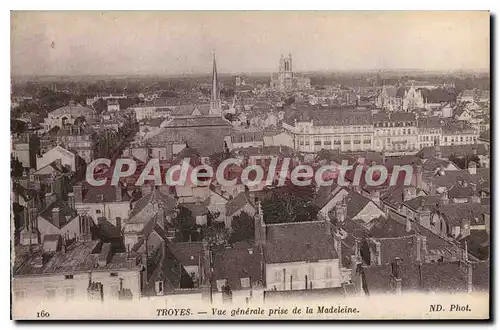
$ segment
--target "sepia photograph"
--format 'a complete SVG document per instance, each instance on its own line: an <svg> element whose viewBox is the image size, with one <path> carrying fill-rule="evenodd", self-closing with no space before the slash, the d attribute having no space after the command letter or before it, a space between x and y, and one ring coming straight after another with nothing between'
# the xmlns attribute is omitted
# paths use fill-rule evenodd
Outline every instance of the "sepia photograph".
<svg viewBox="0 0 500 330"><path fill-rule="evenodd" d="M490 11L478 11L10 11L10 261L11 319L19 320L490 320L491 125Z"/></svg>

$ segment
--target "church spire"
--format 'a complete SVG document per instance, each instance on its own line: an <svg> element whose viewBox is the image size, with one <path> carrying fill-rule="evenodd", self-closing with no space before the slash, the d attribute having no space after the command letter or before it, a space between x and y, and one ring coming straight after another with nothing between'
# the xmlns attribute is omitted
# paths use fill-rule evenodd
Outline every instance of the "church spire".
<svg viewBox="0 0 500 330"><path fill-rule="evenodd" d="M211 113L214 114L219 114L221 113L221 109L220 92L218 84L218 78L216 62L215 51L213 53L213 66L212 81L211 102Z"/></svg>

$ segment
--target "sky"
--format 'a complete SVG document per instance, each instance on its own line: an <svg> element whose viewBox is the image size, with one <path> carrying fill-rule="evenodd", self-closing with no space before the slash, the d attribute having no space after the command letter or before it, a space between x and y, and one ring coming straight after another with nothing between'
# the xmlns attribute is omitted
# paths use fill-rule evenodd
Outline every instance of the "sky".
<svg viewBox="0 0 500 330"><path fill-rule="evenodd" d="M330 71L411 69L437 71L460 70L489 70L490 54L490 20L488 12L337 12L330 11L284 12L221 12L180 12L60 11L11 12L11 69L13 75L168 74L203 74L212 72L212 51L216 52L218 71L224 73L277 72L280 55L292 53L294 71Z"/></svg>

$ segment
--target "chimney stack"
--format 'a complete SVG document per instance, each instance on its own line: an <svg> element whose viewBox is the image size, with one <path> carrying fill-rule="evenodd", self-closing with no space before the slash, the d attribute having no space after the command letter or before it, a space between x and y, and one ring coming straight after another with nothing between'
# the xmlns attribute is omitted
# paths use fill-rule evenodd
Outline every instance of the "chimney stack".
<svg viewBox="0 0 500 330"><path fill-rule="evenodd" d="M344 200L342 200L342 202L337 204L336 207L337 226L342 226L346 219L347 208Z"/></svg>
<svg viewBox="0 0 500 330"><path fill-rule="evenodd" d="M75 206L75 194L71 192L67 194L68 198L68 205L69 205L71 209L75 210L76 209Z"/></svg>
<svg viewBox="0 0 500 330"><path fill-rule="evenodd" d="M445 205L449 203L448 195L448 191L445 189L441 194L441 201L443 205Z"/></svg>
<svg viewBox="0 0 500 330"><path fill-rule="evenodd" d="M118 184L115 186L116 200L117 202L121 202L122 200L122 188L120 184Z"/></svg>
<svg viewBox="0 0 500 330"><path fill-rule="evenodd" d="M394 282L394 286L395 288L396 294L400 295L402 292L402 280L400 276L400 271L401 261L399 257L396 257L394 262L392 264L392 278Z"/></svg>
<svg viewBox="0 0 500 330"><path fill-rule="evenodd" d="M74 187L73 185L73 190L75 203L82 203L83 197L83 189L82 185L75 185Z"/></svg>
<svg viewBox="0 0 500 330"><path fill-rule="evenodd" d="M422 251L422 243L421 238L418 234L416 237L417 242L416 242L417 247L416 256L416 260L420 262L422 258L421 249Z"/></svg>
<svg viewBox="0 0 500 330"><path fill-rule="evenodd" d="M415 185L415 187L421 189L422 185L423 168L421 164L417 164L416 167Z"/></svg>
<svg viewBox="0 0 500 330"><path fill-rule="evenodd" d="M52 217L54 226L57 226L55 227L60 228L60 211L58 207L52 209Z"/></svg>
<svg viewBox="0 0 500 330"><path fill-rule="evenodd" d="M475 162L474 161L470 161L468 166L468 170L471 175L475 175L477 172L476 170L477 166Z"/></svg>
<svg viewBox="0 0 500 330"><path fill-rule="evenodd" d="M263 212L262 208L261 203L260 201L257 201L257 211L255 215L254 216L254 227L255 241L257 245L261 245L265 244L266 240L266 226L263 219Z"/></svg>

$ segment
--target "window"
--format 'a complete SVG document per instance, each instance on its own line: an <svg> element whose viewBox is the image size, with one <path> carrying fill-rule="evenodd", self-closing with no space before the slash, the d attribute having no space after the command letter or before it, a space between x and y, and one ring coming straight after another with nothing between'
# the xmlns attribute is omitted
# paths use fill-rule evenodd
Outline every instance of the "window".
<svg viewBox="0 0 500 330"><path fill-rule="evenodd" d="M74 298L75 288L73 287L68 287L68 289L67 287L65 291L66 299L67 300L72 300Z"/></svg>
<svg viewBox="0 0 500 330"><path fill-rule="evenodd" d="M325 142L324 140L324 145L331 145L331 141L330 140L326 140Z"/></svg>
<svg viewBox="0 0 500 330"><path fill-rule="evenodd" d="M73 279L73 275L69 274L71 275L65 275L65 279L69 280L67 279Z"/></svg>
<svg viewBox="0 0 500 330"><path fill-rule="evenodd" d="M321 140L315 140L314 143L315 146L321 146L322 145Z"/></svg>
<svg viewBox="0 0 500 330"><path fill-rule="evenodd" d="M349 139L344 139L344 144L346 144L350 145L351 144L351 140Z"/></svg>
<svg viewBox="0 0 500 330"><path fill-rule="evenodd" d="M23 290L18 290L20 291L15 291L15 299L21 301L19 300L24 300L26 297L26 292Z"/></svg>
<svg viewBox="0 0 500 330"><path fill-rule="evenodd" d="M56 294L56 292L55 288L46 288L45 293L46 300L47 299L54 299Z"/></svg>
<svg viewBox="0 0 500 330"><path fill-rule="evenodd" d="M110 276L113 277L117 277L118 275L118 273L114 272L110 273Z"/></svg>
<svg viewBox="0 0 500 330"><path fill-rule="evenodd" d="M216 281L217 289L218 291L222 291L222 286L224 286L226 282L226 280L224 279L220 279L222 280L218 280Z"/></svg>
<svg viewBox="0 0 500 330"><path fill-rule="evenodd" d="M101 211L100 210L96 210L96 214L101 214Z"/></svg>
<svg viewBox="0 0 500 330"><path fill-rule="evenodd" d="M247 277L240 279L242 289L243 288L249 288L250 286L250 279Z"/></svg>
<svg viewBox="0 0 500 330"><path fill-rule="evenodd" d="M330 267L326 267L325 270L325 278L327 279L331 279L332 277L332 268Z"/></svg>
<svg viewBox="0 0 500 330"><path fill-rule="evenodd" d="M155 292L158 294L163 294L163 281L156 281L155 284Z"/></svg>
<svg viewBox="0 0 500 330"><path fill-rule="evenodd" d="M276 272L275 270L274 277L274 281L277 282L281 282L282 278L282 272L281 270L277 270Z"/></svg>

